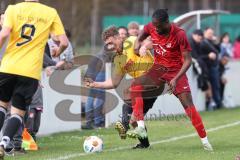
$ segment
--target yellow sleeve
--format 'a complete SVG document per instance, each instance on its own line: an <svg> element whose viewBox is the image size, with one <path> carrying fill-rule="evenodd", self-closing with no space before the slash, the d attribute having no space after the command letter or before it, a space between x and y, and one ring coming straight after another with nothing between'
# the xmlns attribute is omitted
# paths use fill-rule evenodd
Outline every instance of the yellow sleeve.
<svg viewBox="0 0 240 160"><path fill-rule="evenodd" d="M65 32L64 27L60 18L56 10L55 13L55 17L52 24L51 29L51 31L50 32L55 35L56 35L56 36L65 34Z"/></svg>
<svg viewBox="0 0 240 160"><path fill-rule="evenodd" d="M3 27L13 28L14 23L13 16L14 12L13 14L13 6L11 5L9 5L5 13L3 25Z"/></svg>
<svg viewBox="0 0 240 160"><path fill-rule="evenodd" d="M114 59L114 74L121 75L125 75L124 67L126 63L126 60L124 60L126 56L116 56Z"/></svg>

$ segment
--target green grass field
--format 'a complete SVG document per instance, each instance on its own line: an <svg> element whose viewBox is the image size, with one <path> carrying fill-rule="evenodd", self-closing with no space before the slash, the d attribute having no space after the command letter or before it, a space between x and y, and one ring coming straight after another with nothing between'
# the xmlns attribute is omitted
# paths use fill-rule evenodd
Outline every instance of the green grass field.
<svg viewBox="0 0 240 160"><path fill-rule="evenodd" d="M148 128L150 141L154 144L150 149L142 150L133 150L129 149L138 141L129 139L125 140L120 140L120 139L113 128L88 131L78 131L67 133L62 133L40 138L39 141L40 150L36 152L30 152L26 155L17 157L7 157L6 160L68 160L126 160L203 160L235 160L236 156L240 154L240 123L232 123L240 121L240 108L233 109L227 109L211 112L201 112L206 128L211 130L208 135L210 141L214 148L214 152L212 153L203 150L199 139L197 136L188 137L177 139L173 139L173 137L185 136L196 132L189 121L185 118L175 121L171 120L151 121L146 121ZM85 138L91 135L96 135L102 138L104 142L104 150L102 153L92 154L84 154L82 145ZM170 138L172 141L168 141Z"/></svg>

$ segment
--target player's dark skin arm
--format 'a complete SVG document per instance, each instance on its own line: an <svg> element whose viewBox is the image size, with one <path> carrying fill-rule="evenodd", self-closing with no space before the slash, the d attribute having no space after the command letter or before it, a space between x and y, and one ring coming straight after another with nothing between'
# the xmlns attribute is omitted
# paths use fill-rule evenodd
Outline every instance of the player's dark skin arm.
<svg viewBox="0 0 240 160"><path fill-rule="evenodd" d="M141 48L141 44L149 35L149 34L143 31L141 31L136 41L135 40L134 49L135 54L138 54L139 52L140 46Z"/></svg>
<svg viewBox="0 0 240 160"><path fill-rule="evenodd" d="M177 81L185 74L191 65L192 61L192 59L191 54L187 51L186 51L182 53L184 60L184 61L183 65L181 69L175 77L171 80L169 84L172 91L174 91L176 86Z"/></svg>

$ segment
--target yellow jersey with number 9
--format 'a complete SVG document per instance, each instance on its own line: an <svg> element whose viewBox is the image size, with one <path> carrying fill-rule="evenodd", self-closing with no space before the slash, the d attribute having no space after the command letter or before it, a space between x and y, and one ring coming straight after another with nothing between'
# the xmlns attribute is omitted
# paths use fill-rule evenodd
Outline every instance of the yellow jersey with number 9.
<svg viewBox="0 0 240 160"><path fill-rule="evenodd" d="M59 16L56 10L45 5L41 4L37 2L24 2L14 5L9 5L5 13L5 17L3 27L7 27L11 29L11 33L9 38L8 45L4 54L0 68L0 72L18 75L32 78L40 80L40 78L43 62L44 51L48 38L51 33L57 36L65 34L64 28Z"/></svg>

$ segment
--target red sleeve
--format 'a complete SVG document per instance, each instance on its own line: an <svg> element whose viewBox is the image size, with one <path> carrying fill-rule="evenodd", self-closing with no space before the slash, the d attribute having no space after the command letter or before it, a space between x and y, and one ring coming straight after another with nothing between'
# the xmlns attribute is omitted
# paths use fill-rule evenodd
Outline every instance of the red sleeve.
<svg viewBox="0 0 240 160"><path fill-rule="evenodd" d="M185 31L182 31L182 30L178 32L177 37L178 37L178 41L180 48L181 53L183 52L187 52L185 51L190 52L192 51L190 50L192 50L187 38Z"/></svg>
<svg viewBox="0 0 240 160"><path fill-rule="evenodd" d="M144 33L150 35L150 31L151 25L150 27L151 23L150 23L146 25L145 24L143 31L144 29Z"/></svg>

